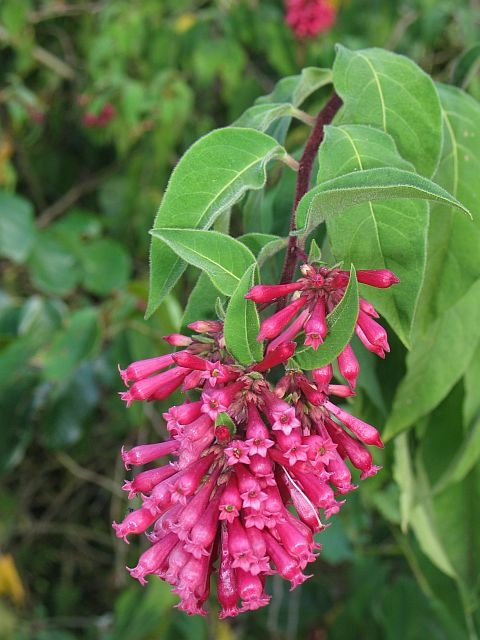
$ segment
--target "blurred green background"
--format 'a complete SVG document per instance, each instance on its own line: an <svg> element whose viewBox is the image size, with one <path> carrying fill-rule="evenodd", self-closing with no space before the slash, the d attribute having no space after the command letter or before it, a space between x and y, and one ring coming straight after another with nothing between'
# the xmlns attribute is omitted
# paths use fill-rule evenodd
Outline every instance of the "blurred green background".
<svg viewBox="0 0 480 640"><path fill-rule="evenodd" d="M479 0L338 1L336 26L310 40L298 41L284 22L284 6L280 0L141 0L68 1L1 0L0 13L0 640L126 640L240 638L375 640L458 639L467 638L461 605L450 581L421 554L411 533L400 531L387 451L386 473L364 484L320 539L325 548L315 568L315 577L290 594L284 581L271 581L272 605L220 624L214 606L208 619L190 618L172 608L176 601L166 585L154 580L143 590L123 568L135 565L140 543L135 540L130 549L112 535L111 520L121 520L128 506L121 486L125 473L118 455L121 445L153 440L163 433L158 407L133 405L127 412L117 393L121 387L116 365L167 351L160 336L178 329L190 286L197 274L192 270L149 322L143 319L148 290L148 233L171 170L185 149L202 134L230 123L259 96L270 92L280 77L298 73L303 66L330 67L336 41L352 49L378 45L409 56L436 79L449 82L457 61L479 38ZM479 99L480 80L469 78L469 91Z"/></svg>

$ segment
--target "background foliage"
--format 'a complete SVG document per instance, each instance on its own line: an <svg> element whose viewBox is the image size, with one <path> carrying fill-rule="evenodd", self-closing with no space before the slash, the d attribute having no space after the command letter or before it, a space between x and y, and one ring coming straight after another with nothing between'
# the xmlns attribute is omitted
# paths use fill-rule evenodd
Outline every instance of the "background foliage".
<svg viewBox="0 0 480 640"><path fill-rule="evenodd" d="M331 67L337 40L350 49L377 45L408 55L437 80L457 83L479 99L480 81L472 74L479 8L476 2L429 1L341 3L335 28L313 40L298 42L284 24L282 3L273 1L187 2L172 1L44 2L5 0L0 6L0 473L0 638L17 640L120 639L244 637L361 639L471 638L478 627L479 569L478 501L480 449L478 311L479 299L478 225L443 207L432 214L428 240L433 246L449 224L449 244L429 254L423 301L410 336L398 305L382 310L402 342L391 333L392 353L384 363L361 362L366 374L354 408L373 423L384 425L387 439L383 474L365 483L322 537L324 549L314 578L290 595L280 582L272 582L274 600L268 609L244 615L231 623L189 618L171 608L175 601L165 584L154 581L142 590L123 569L130 561L128 550L111 535L110 522L121 518L127 507L121 487L120 447L164 433L157 409L133 406L127 412L115 393L120 387L116 366L166 350L160 336L180 328L185 302L199 275L191 266L154 314L145 322L148 285L148 233L171 171L183 151L208 130L234 122L258 96L270 93L280 77L299 73L304 66ZM468 173L467 156L479 157L478 141L459 140L460 121L478 122L478 106L460 106L455 88L440 89L443 108L449 114L442 160L436 168L422 164L422 146L408 159L423 175L432 176L478 215L478 173ZM290 213L293 185L284 180L262 203L262 229L250 212L260 205L253 197L244 209L243 232L285 232L278 220ZM217 297L202 275L183 321L194 311L197 318ZM305 128L291 129L286 144L292 151L305 140ZM361 112L345 115L345 126L362 126ZM344 228L328 229L338 244L347 242ZM324 143L338 144L339 126ZM455 183L455 157L464 180ZM415 348L407 355L404 347L413 341ZM335 167L323 167L334 178ZM218 231L228 222L218 218Z"/></svg>

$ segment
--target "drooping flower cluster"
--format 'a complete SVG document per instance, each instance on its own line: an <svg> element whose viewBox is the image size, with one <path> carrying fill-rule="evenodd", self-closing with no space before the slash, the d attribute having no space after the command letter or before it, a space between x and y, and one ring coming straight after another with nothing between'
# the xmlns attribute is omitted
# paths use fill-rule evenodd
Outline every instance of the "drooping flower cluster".
<svg viewBox="0 0 480 640"><path fill-rule="evenodd" d="M294 291L295 299L286 306L288 316L271 315L279 331L265 333L268 319L262 323L260 336L269 339L263 361L244 368L234 361L225 346L221 321L199 321L189 326L196 334L190 337L179 334L166 335L167 342L180 349L174 353L134 363L120 372L125 383L133 385L121 395L128 405L135 401L164 399L178 388L191 397L163 414L170 437L164 442L137 446L121 453L126 467L150 465L123 486L131 498L140 495L142 505L113 526L118 537L146 533L151 545L129 572L144 585L146 576L154 574L169 582L180 597L179 608L190 614L205 614L204 604L209 594L212 573L221 607L220 618L266 605L270 599L265 590L266 576L276 572L290 582L292 589L310 577L304 571L319 548L313 537L344 502L339 497L356 488L349 463L361 471L361 480L379 471L366 445L383 446L377 430L332 402L331 397L346 398L353 394L354 378L345 376L349 384L334 384L331 364L308 373L288 368L275 385L267 379L271 368L287 363L297 348L293 338L303 328L307 335L324 306L326 314L340 300L348 280L348 272L307 266L303 268L304 277L295 284L253 288L248 297L263 303ZM379 271L358 276L385 283ZM155 461L171 455L161 466ZM324 329L315 328L323 340Z"/></svg>
<svg viewBox="0 0 480 640"><path fill-rule="evenodd" d="M286 0L286 10L285 21L291 28L297 38L302 39L314 37L320 33L329 30L335 22L336 18L336 9L334 5L327 0Z"/></svg>

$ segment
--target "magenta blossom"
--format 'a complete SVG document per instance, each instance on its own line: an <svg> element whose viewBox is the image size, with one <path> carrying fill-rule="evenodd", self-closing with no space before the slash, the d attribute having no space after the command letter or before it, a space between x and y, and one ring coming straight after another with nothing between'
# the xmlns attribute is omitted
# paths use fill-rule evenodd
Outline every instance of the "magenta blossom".
<svg viewBox="0 0 480 640"><path fill-rule="evenodd" d="M211 574L215 571L221 619L267 605L270 598L265 591L266 577L276 572L295 588L311 576L304 569L315 560L318 547L313 535L325 528L323 522L339 511L344 501L336 498L357 488L352 479L352 467L360 470L362 479L378 472L367 446L383 446L377 430L332 402L331 397L348 398L352 393L350 386L332 383L332 365L313 371L311 375L289 369L274 388L267 379L269 368L283 366L294 353L296 345L290 338L267 351L264 359L245 368L234 361L225 346L220 322L209 321L192 324L203 336L188 338L172 333L166 341L183 349L173 354L134 363L121 372L124 381L134 385L121 396L125 401L162 399L181 386L185 395L194 390L195 397L171 408L163 414L170 438L163 442L135 446L121 452L126 467L139 466L143 469L123 486L130 498L140 498L141 506L127 514L122 522L113 524L117 536L128 541L128 536L146 534L151 546L141 555L136 566L128 571L144 585L149 574L169 582L180 599L178 608L190 614L207 615L204 606L209 595ZM310 307L312 299L303 281L287 289L303 296L293 303L296 311ZM356 373L346 351L344 372ZM322 320L317 314L308 326L317 329ZM344 285L343 271L335 274Z"/></svg>
<svg viewBox="0 0 480 640"><path fill-rule="evenodd" d="M336 8L327 0L286 0L286 10L285 21L291 28L297 38L301 39L314 37L323 31L327 31L334 25L336 18Z"/></svg>

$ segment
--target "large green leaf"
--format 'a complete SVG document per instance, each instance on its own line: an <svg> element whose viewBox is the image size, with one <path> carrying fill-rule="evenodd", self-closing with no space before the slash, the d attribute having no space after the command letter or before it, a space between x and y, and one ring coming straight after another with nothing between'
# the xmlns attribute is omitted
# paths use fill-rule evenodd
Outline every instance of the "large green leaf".
<svg viewBox="0 0 480 640"><path fill-rule="evenodd" d="M473 217L473 221L457 215L454 210L442 210L437 212L437 207L433 205L428 237L427 266L424 285L420 296L415 332L421 333L427 330L434 318L457 302L480 276L479 248L480 244L480 144L480 105L459 89L439 85L438 89L442 101L444 125L444 144L440 161L434 180L469 208Z"/></svg>
<svg viewBox="0 0 480 640"><path fill-rule="evenodd" d="M413 62L405 57L377 48L351 51L342 46L337 46L337 54L333 68L335 88L345 104L337 122L373 125L392 135L402 156L411 161L419 173L426 176L431 176L436 168L440 152L442 138L440 104L433 80Z"/></svg>
<svg viewBox="0 0 480 640"><path fill-rule="evenodd" d="M355 269L352 264L349 283L340 302L327 317L328 332L323 343L315 350L310 347L299 348L295 353L295 359L301 369L309 370L321 367L333 361L341 352L352 337L358 315L358 286L356 278Z"/></svg>
<svg viewBox="0 0 480 640"><path fill-rule="evenodd" d="M257 268L256 264L252 264L245 272L232 296L227 309L224 326L224 331L226 346L229 351L239 363L246 366L262 359L263 353L263 345L257 341L260 323L255 303L245 299L245 295L255 283L255 276Z"/></svg>
<svg viewBox="0 0 480 640"><path fill-rule="evenodd" d="M213 283L221 293L229 296L233 294L245 272L255 261L254 256L246 246L237 240L227 235L211 230L171 229L155 229L151 231L153 236L161 240L177 255L181 257L184 261L197 267L208 274Z"/></svg>
<svg viewBox="0 0 480 640"><path fill-rule="evenodd" d="M428 203L417 200L393 200L386 202L366 202L329 219L327 223L329 239L335 259L355 264L357 268L384 268L393 270L400 279L400 284L387 290L378 290L372 287L364 287L365 295L388 321L404 343L408 346L411 325L417 298L423 279L426 258L425 254L428 223ZM411 171L414 167L400 156L391 136L378 129L361 125L344 125L339 127L331 126L326 128L324 141L320 147L319 160L319 179L328 180L343 174L355 171L389 166Z"/></svg>
<svg viewBox="0 0 480 640"><path fill-rule="evenodd" d="M305 236L327 219L356 205L371 201L381 201L395 199L426 199L457 207L465 213L470 214L468 210L457 200L444 189L430 180L412 172L390 167L381 167L358 171L354 171L321 183L309 191L301 200L297 209L297 235Z"/></svg>
<svg viewBox="0 0 480 640"><path fill-rule="evenodd" d="M391 413L383 435L387 439L406 429L439 404L465 372L473 355L472 344L476 345L480 337L480 280L478 280L460 300L432 324L427 332L415 341L413 349L407 356L407 373L397 389Z"/></svg>
<svg viewBox="0 0 480 640"><path fill-rule="evenodd" d="M185 153L172 174L154 223L154 228L207 229L219 215L237 201L248 189L260 189L266 182L266 164L270 159L283 157L286 152L273 137L252 129L228 127L211 132L199 140ZM151 315L182 274L186 264L165 244L154 235L151 246L150 294L146 316Z"/></svg>

